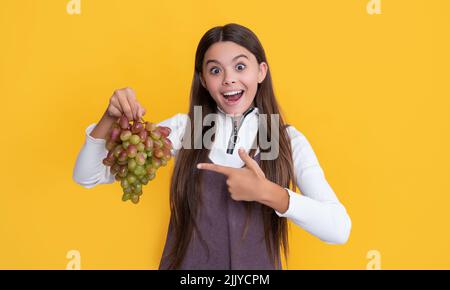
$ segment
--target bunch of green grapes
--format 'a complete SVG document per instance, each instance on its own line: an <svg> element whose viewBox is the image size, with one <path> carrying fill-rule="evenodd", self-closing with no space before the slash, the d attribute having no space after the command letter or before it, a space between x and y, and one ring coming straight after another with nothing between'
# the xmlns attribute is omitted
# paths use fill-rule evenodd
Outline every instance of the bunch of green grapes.
<svg viewBox="0 0 450 290"><path fill-rule="evenodd" d="M103 160L103 164L110 167L110 172L114 175L116 180L120 182L123 192L122 201L130 200L137 205L142 194L142 186L154 179L158 168L166 165L171 158L171 154L172 144L168 137L171 132L170 128L161 126L157 126L153 123L142 120L130 122L125 115L122 115L112 127L107 139L106 146L108 152L107 157Z"/></svg>

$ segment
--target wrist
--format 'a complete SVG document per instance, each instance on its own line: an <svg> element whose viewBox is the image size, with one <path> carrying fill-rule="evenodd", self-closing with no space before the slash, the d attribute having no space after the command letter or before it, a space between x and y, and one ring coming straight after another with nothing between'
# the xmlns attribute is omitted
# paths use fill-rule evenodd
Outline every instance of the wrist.
<svg viewBox="0 0 450 290"><path fill-rule="evenodd" d="M259 202L274 209L275 210L281 213L285 213L289 206L289 199L290 199L288 191L284 188L277 184L266 179L266 180L262 185L261 196Z"/></svg>
<svg viewBox="0 0 450 290"><path fill-rule="evenodd" d="M104 113L101 119L101 120L105 120L105 122L113 124L112 123L116 122L118 118L110 115L108 109L104 112Z"/></svg>
<svg viewBox="0 0 450 290"><path fill-rule="evenodd" d="M114 123L117 119L118 118L112 117L109 115L108 111L105 111L105 112L96 126L92 131L90 135L95 138L106 139L108 133Z"/></svg>

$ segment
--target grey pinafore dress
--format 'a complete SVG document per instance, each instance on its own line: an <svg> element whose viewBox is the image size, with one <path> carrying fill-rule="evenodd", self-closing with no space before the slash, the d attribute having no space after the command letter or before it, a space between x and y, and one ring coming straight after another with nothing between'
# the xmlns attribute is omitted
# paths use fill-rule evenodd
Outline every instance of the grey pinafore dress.
<svg viewBox="0 0 450 290"><path fill-rule="evenodd" d="M201 235L208 246L207 250L193 229L192 237L183 260L179 269L190 270L200 269L204 270L253 269L271 270L276 268L268 254L266 247L263 222L261 212L262 204L254 202L248 224L246 235L242 236L247 216L245 201L236 201L231 198L226 182L226 176L209 170L204 170L202 181L202 205L199 209L198 217L196 221ZM171 249L173 240L172 227L170 222L166 242L160 264L159 269L168 269L169 265L168 255ZM254 158L259 164L259 153ZM211 163L209 157L207 162ZM281 262L278 267L281 269Z"/></svg>

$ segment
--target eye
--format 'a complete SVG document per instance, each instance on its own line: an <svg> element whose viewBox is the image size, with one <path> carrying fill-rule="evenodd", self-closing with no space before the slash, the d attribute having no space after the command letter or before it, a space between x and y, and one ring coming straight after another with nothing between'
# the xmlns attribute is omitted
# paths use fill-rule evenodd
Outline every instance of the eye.
<svg viewBox="0 0 450 290"><path fill-rule="evenodd" d="M215 67L214 67L210 69L210 73L215 74L216 74L221 70L219 68Z"/></svg>
<svg viewBox="0 0 450 290"><path fill-rule="evenodd" d="M241 71L245 69L246 65L242 63L240 63L236 65L236 68Z"/></svg>

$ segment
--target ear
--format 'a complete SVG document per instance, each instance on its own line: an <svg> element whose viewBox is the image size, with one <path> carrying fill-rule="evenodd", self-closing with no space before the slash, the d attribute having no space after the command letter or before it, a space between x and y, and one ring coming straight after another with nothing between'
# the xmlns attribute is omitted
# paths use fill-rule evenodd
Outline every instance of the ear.
<svg viewBox="0 0 450 290"><path fill-rule="evenodd" d="M199 73L200 83L201 81L202 86L206 89L207 89L205 80L203 78L202 73Z"/></svg>
<svg viewBox="0 0 450 290"><path fill-rule="evenodd" d="M258 79L258 83L262 83L264 80L267 74L268 67L267 63L263 62L262 61L259 65Z"/></svg>

